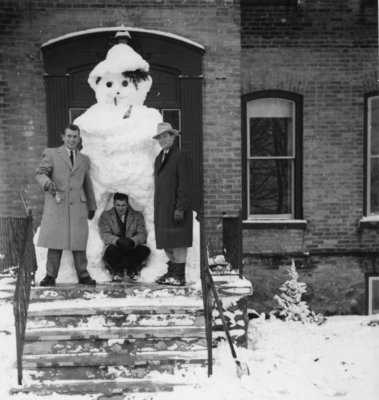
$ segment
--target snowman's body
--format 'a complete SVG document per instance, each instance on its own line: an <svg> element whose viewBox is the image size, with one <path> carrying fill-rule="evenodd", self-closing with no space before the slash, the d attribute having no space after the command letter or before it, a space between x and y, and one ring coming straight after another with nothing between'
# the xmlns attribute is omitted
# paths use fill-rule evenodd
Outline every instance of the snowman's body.
<svg viewBox="0 0 379 400"><path fill-rule="evenodd" d="M154 178L153 169L154 160L159 151L156 141L152 140L156 125L161 121L161 115L157 110L143 106L133 106L128 118L123 118L116 107L106 105L96 104L86 111L76 122L80 126L83 143L83 152L89 156L91 161L91 175L94 185L96 199L99 211L105 207L109 200L109 194L117 192L127 193L139 209L148 207L152 202Z"/></svg>

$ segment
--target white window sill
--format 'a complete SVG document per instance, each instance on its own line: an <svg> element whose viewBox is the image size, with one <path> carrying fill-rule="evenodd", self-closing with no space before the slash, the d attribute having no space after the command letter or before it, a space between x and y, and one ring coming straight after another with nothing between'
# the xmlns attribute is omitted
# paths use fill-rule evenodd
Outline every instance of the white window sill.
<svg viewBox="0 0 379 400"><path fill-rule="evenodd" d="M359 228L362 229L379 229L379 215L375 215L375 216L362 217L359 221Z"/></svg>
<svg viewBox="0 0 379 400"><path fill-rule="evenodd" d="M241 221L244 229L300 229L305 230L307 225L307 221L302 219L287 220L285 219L249 219Z"/></svg>

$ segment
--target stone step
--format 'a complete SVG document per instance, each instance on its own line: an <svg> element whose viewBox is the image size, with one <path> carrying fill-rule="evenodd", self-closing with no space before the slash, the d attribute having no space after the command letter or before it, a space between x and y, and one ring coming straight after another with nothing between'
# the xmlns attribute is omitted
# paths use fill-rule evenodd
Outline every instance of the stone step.
<svg viewBox="0 0 379 400"><path fill-rule="evenodd" d="M51 301L73 299L84 298L82 299L107 298L143 297L174 297L178 296L187 297L197 297L201 298L202 294L200 289L192 286L174 287L160 285L153 283L149 283L135 282L131 283L125 282L120 283L111 282L107 283L102 283L92 287L75 284L58 284L54 287L42 287L38 286L31 289L30 303L45 301Z"/></svg>
<svg viewBox="0 0 379 400"><path fill-rule="evenodd" d="M199 326L204 325L204 314L202 310L191 309L183 310L163 310L167 313L161 313L160 310L132 310L124 308L124 309L104 312L100 309L86 310L89 314L75 312L75 314L53 315L44 315L36 314L30 315L27 324L27 330L38 329L51 329L68 327L68 328L84 326L92 327L96 326L113 327L120 327L149 326L153 327L160 326L190 326L194 325Z"/></svg>
<svg viewBox="0 0 379 400"><path fill-rule="evenodd" d="M181 362L185 361L190 362L206 362L207 356L207 352L203 350L195 351L164 351L144 352L117 354L118 353L111 354L103 353L99 354L93 353L63 354L23 355L23 367L27 369L37 369L55 367L102 366L127 366L131 367L137 364L145 363L147 364L154 363L156 364L176 361Z"/></svg>
<svg viewBox="0 0 379 400"><path fill-rule="evenodd" d="M36 302L29 305L28 318L44 316L63 315L94 315L114 313L120 313L127 314L131 312L136 313L154 314L161 313L169 313L167 314L179 313L183 310L190 312L203 309L203 302L202 298L194 297L160 297L156 298L146 297L131 297L129 298L90 299L75 299L54 301Z"/></svg>
<svg viewBox="0 0 379 400"><path fill-rule="evenodd" d="M13 388L11 391L12 394L23 393L32 393L38 395L50 396L54 393L72 395L99 394L105 395L108 400L113 395L118 395L117 399L124 398L119 396L130 393L153 392L161 392L172 391L177 386L184 386L189 384L177 379L170 380L166 377L159 380L126 378L122 380L100 380L96 381L86 380L66 380L37 383Z"/></svg>
<svg viewBox="0 0 379 400"><path fill-rule="evenodd" d="M111 315L115 313L124 314L129 314L132 312L136 314L171 314L194 313L202 309L202 303L194 299L188 299L184 303L169 301L157 301L154 305L142 298L137 304L129 299L124 299L120 302L113 299L112 301L101 305L97 303L83 301L63 301L52 303L51 302L37 303L31 305L28 312L28 318L44 316L62 316L66 315L70 316L77 315L81 316L86 315Z"/></svg>
<svg viewBox="0 0 379 400"><path fill-rule="evenodd" d="M92 353L128 353L150 351L161 351L176 350L180 351L203 350L207 349L205 337L189 338L181 338L151 339L95 339L87 341L83 340L29 340L25 341L23 352L25 355L40 354L77 354L81 352Z"/></svg>
<svg viewBox="0 0 379 400"><path fill-rule="evenodd" d="M201 368L206 368L207 362L202 359L191 359L185 360L165 359L160 361L154 360L136 361L132 364L128 365L95 365L59 367L55 366L42 367L23 370L23 375L26 382L32 381L71 380L86 380L90 379L95 380L105 379L107 380L129 378L148 378L157 373L174 374L193 374L198 373Z"/></svg>
<svg viewBox="0 0 379 400"><path fill-rule="evenodd" d="M155 327L147 326L122 328L114 327L97 327L96 329L86 326L73 328L35 329L27 329L25 333L25 340L64 340L85 339L89 340L100 339L131 339L142 338L146 339L157 338L174 338L189 337L193 338L200 337L205 337L205 326L195 326L159 326Z"/></svg>

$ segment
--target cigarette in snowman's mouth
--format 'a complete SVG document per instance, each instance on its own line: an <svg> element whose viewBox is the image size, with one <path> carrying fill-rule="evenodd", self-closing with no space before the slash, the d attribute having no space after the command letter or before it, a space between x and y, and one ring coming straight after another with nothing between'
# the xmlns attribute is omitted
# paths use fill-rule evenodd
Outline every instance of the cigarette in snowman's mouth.
<svg viewBox="0 0 379 400"><path fill-rule="evenodd" d="M117 106L117 99L115 96L114 99L115 106Z"/></svg>

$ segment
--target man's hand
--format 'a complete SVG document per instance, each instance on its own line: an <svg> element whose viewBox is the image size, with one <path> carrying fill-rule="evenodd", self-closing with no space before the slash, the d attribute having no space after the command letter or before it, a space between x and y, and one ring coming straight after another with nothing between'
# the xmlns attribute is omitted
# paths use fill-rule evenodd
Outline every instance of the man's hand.
<svg viewBox="0 0 379 400"><path fill-rule="evenodd" d="M88 220L92 220L93 219L95 214L95 210L91 210L89 211L88 212Z"/></svg>
<svg viewBox="0 0 379 400"><path fill-rule="evenodd" d="M174 222L177 223L182 223L184 220L184 211L182 210L175 210L174 213Z"/></svg>
<svg viewBox="0 0 379 400"><path fill-rule="evenodd" d="M125 250L129 250L133 248L134 248L135 244L133 240L130 238L121 238L117 240L116 245L120 247L121 249Z"/></svg>
<svg viewBox="0 0 379 400"><path fill-rule="evenodd" d="M50 181L50 182L46 184L45 189L45 190L50 192L50 194L54 197L57 191L56 187L54 183L55 182Z"/></svg>

